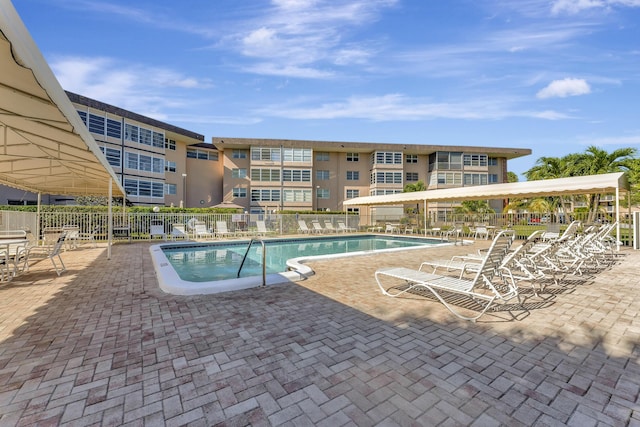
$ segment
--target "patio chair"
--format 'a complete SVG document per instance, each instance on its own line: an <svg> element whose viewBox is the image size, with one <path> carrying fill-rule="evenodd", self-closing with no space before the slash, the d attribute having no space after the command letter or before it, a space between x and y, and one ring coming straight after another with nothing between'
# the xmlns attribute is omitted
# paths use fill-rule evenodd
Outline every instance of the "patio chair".
<svg viewBox="0 0 640 427"><path fill-rule="evenodd" d="M60 276L62 272L66 271L66 267L61 257L60 252L65 241L67 235L67 231L63 231L59 236L57 240L53 245L48 257L51 261L55 269L58 276ZM56 257L59 261L60 265L56 264Z"/></svg>
<svg viewBox="0 0 640 427"><path fill-rule="evenodd" d="M353 232L357 231L356 229L348 226L342 221L337 221L338 229L339 231L346 232Z"/></svg>
<svg viewBox="0 0 640 427"><path fill-rule="evenodd" d="M306 223L304 220L298 220L298 231L304 234L310 234L311 232Z"/></svg>
<svg viewBox="0 0 640 427"><path fill-rule="evenodd" d="M85 243L91 243L92 247L95 248L97 247L97 243L95 237L100 231L101 230L101 226L97 226L90 232L83 233L83 232L78 233L77 237L78 245Z"/></svg>
<svg viewBox="0 0 640 427"><path fill-rule="evenodd" d="M184 224L183 224L176 223L172 224L172 229L170 235L171 240L182 239L187 240L188 238L189 237Z"/></svg>
<svg viewBox="0 0 640 427"><path fill-rule="evenodd" d="M257 230L256 234L258 235L265 236L269 234L273 234L276 232L268 229L264 220L257 220L256 223Z"/></svg>
<svg viewBox="0 0 640 427"><path fill-rule="evenodd" d="M313 227L312 231L320 234L325 232L326 230L322 227L320 223L316 221L312 221L312 227Z"/></svg>
<svg viewBox="0 0 640 427"><path fill-rule="evenodd" d="M214 232L211 230L207 228L205 223L201 221L198 221L193 224L193 234L195 238L214 238L215 236Z"/></svg>
<svg viewBox="0 0 640 427"><path fill-rule="evenodd" d="M487 227L485 226L476 226L474 229L474 239L483 238L484 240L488 240L489 236L489 232Z"/></svg>
<svg viewBox="0 0 640 427"><path fill-rule="evenodd" d="M334 227L332 222L328 220L325 220L325 230L328 232L336 233L339 231Z"/></svg>
<svg viewBox="0 0 640 427"><path fill-rule="evenodd" d="M437 275L402 267L383 268L375 271L375 279L380 289L384 295L395 297L402 295L409 291L426 290L430 292L454 315L465 320L475 321L485 313L497 301L507 302L515 298L520 302L517 286L507 275L503 275L500 267L507 254L513 238L513 232L502 231L494 238L485 258L474 278L470 280ZM448 302L446 298L453 297L456 301L462 296L469 297L480 306L479 314L471 316L465 316L454 307L453 302ZM382 276L401 280L406 283L399 290L397 285L389 287L384 285L381 280Z"/></svg>
<svg viewBox="0 0 640 427"><path fill-rule="evenodd" d="M223 237L233 236L234 234L233 232L229 231L227 225L226 221L216 221L216 225L215 236L221 238L219 237L225 238Z"/></svg>

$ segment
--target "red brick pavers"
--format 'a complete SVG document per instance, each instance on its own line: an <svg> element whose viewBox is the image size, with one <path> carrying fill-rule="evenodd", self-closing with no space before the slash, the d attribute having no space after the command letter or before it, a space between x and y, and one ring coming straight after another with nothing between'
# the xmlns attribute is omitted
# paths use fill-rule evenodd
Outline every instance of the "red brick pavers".
<svg viewBox="0 0 640 427"><path fill-rule="evenodd" d="M503 307L473 323L458 321L438 303L417 294L395 299L381 295L372 276L377 267L399 265L417 267L422 259L448 257L453 253L470 252L469 248L453 248L369 256L312 263L318 274L301 283L206 296L181 297L164 294L158 288L146 243L114 245L112 260L106 260L105 248L73 250L61 254L69 270L57 278L47 259L34 265L31 272L0 286L0 425L327 425L581 425L640 425L639 308L640 253L629 250L614 267L591 276L572 278L536 297L528 294L523 307ZM513 308L514 320L506 309Z"/></svg>

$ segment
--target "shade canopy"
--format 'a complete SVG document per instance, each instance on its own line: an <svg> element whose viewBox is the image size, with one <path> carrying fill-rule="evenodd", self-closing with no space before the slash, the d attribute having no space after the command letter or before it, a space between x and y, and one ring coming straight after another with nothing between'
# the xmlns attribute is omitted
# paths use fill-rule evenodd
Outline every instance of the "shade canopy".
<svg viewBox="0 0 640 427"><path fill-rule="evenodd" d="M113 196L124 196L125 193L112 169L66 95L10 2L1 0L0 5L0 184L38 193L65 195L108 195L111 180Z"/></svg>
<svg viewBox="0 0 640 427"><path fill-rule="evenodd" d="M344 206L389 205L398 205L408 203L500 199L509 198L525 198L579 194L592 194L615 193L629 190L629 184L625 173L611 173L605 174L532 181L440 189L415 192L410 192L387 195L358 197L344 201Z"/></svg>
<svg viewBox="0 0 640 427"><path fill-rule="evenodd" d="M230 201L224 201L220 203L212 206L210 207L214 208L218 208L235 209L245 209L245 207L236 204Z"/></svg>

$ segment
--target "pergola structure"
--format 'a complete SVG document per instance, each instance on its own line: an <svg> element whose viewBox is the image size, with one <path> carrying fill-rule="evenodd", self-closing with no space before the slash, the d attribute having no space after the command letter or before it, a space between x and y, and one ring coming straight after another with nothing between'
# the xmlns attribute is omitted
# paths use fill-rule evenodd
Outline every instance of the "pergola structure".
<svg viewBox="0 0 640 427"><path fill-rule="evenodd" d="M63 90L10 1L0 0L0 183L16 188L37 193L39 202L41 193L78 196L83 195L98 195L109 196L109 239L111 239L112 219L111 200L113 195L125 197L125 193L114 172Z"/></svg>
<svg viewBox="0 0 640 427"><path fill-rule="evenodd" d="M626 173L615 173L520 182L440 189L375 196L365 196L347 200L342 204L346 206L373 206L415 204L420 203L424 204L425 220L426 224L427 207L429 202L447 202L471 200L482 200L516 198L526 198L550 196L589 194L602 194L615 193L615 217L619 220L620 212L619 198L622 193L628 193L630 189ZM620 241L620 225L618 220L617 231L617 240Z"/></svg>

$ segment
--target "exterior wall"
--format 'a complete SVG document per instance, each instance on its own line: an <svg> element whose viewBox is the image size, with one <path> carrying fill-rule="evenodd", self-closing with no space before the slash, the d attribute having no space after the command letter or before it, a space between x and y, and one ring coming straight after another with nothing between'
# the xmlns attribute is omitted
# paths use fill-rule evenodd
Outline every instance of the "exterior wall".
<svg viewBox="0 0 640 427"><path fill-rule="evenodd" d="M507 159L530 154L531 150L487 147L464 147L420 145L404 146L396 144L361 143L347 143L323 141L283 140L233 138L214 138L212 143L221 153L224 165L223 182L223 198L244 207L248 211L254 212L280 210L324 210L343 211L343 201L350 196L356 197L385 192L401 192L405 184L423 181L428 189L457 187L464 185L464 173L482 175L484 180L492 179L498 182L506 182ZM490 164L479 164L461 165L456 172L460 174L460 184L438 183L438 167L429 172L430 155L439 151L449 151L464 154L482 155L495 160ZM312 163L289 163L282 160L251 160L251 148L287 149L292 147L312 149ZM278 170L281 177L285 169L312 169L311 179L305 182L257 181L251 179L251 171L256 168L265 168ZM311 191L312 199L302 202L285 202L283 196L278 202L252 201L251 190L256 189L283 191L290 188ZM391 153L401 157L401 162L375 163L371 160L379 153ZM449 212L458 205L453 203L440 204L434 203L428 207L435 214ZM383 173L383 181L392 176L392 182L372 182L372 174ZM244 159L233 158L233 150L248 150ZM246 169L246 176L242 178L233 177L233 169ZM233 188L246 190L246 197L233 197ZM401 213L402 207L378 209L378 211ZM364 215L370 215L376 209L362 207L358 210ZM499 213L502 209L502 202L498 201L491 206ZM412 174L417 180L407 181L407 173ZM395 174L399 173L401 178L398 182ZM412 161L407 162L407 154Z"/></svg>
<svg viewBox="0 0 640 427"><path fill-rule="evenodd" d="M193 162L194 174L193 189L190 193L185 191L188 178L187 146L203 145L198 149L209 152L218 152L211 144L202 145L203 136L181 128L79 95L66 92L90 132L103 152L127 192L127 200L136 205L158 206L157 205L194 207L201 206L200 201L216 203L220 197L221 169L217 164L207 168L203 167L197 162ZM100 120L104 120L104 129L100 125Z"/></svg>

